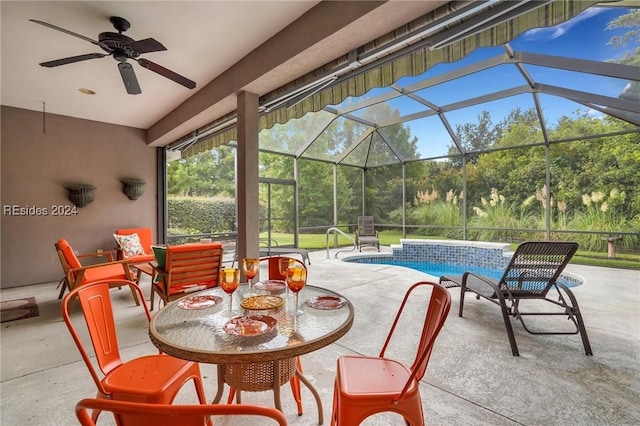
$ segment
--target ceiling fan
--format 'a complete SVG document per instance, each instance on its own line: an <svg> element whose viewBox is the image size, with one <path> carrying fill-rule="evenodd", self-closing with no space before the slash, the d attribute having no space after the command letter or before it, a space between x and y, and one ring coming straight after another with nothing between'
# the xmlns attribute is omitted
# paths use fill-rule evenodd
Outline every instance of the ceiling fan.
<svg viewBox="0 0 640 426"><path fill-rule="evenodd" d="M110 32L104 32L100 33L97 40L92 39L46 22L30 19L33 22L82 39L98 46L107 53L91 53L39 63L44 67L55 67L72 63L111 56L117 61L119 70L128 94L140 94L141 90L132 65L126 61L130 59L136 61L139 65L173 81L189 89L193 89L197 86L195 82L185 77L144 58L139 58L140 54L167 50L165 46L153 38L148 38L136 41L122 33L130 29L130 24L126 19L114 16L109 19L118 33Z"/></svg>

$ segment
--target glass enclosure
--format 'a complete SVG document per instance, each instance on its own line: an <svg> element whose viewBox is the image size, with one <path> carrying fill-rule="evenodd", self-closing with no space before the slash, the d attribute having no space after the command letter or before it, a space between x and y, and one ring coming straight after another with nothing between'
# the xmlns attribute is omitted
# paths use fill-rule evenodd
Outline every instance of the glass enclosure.
<svg viewBox="0 0 640 426"><path fill-rule="evenodd" d="M610 26L619 16L638 14L638 9L591 7L574 19L555 27L532 29L503 46L477 49L460 61L435 65L420 76L401 78L389 87L375 88L362 95L259 132L260 179L281 179L297 184L297 212L292 211L294 191L285 186L260 185L261 230L282 238L307 233L323 234L331 226L352 233L359 215L373 215L378 228L412 236L516 242L528 239L578 239L583 249L601 250L607 238L619 238L623 248L637 251L640 247L640 81L638 36L617 47L611 40L627 30ZM178 160L185 165L183 172L195 171L204 161L217 168L222 157L233 154L234 140L229 146L218 148L223 154L204 153ZM233 185L222 185L219 172L206 190L194 195L234 199ZM169 198L187 195L178 173L169 166ZM233 232L233 229L214 229L206 232ZM231 168L225 178L235 181ZM635 71L636 79L629 80L630 70Z"/></svg>

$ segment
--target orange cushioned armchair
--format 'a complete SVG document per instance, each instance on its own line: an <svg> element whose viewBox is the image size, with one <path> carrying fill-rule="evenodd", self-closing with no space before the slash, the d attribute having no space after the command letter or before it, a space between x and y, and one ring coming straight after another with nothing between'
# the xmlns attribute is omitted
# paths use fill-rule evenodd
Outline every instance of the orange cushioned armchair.
<svg viewBox="0 0 640 426"><path fill-rule="evenodd" d="M113 252L107 251L81 255L77 255L66 239L59 239L55 245L65 276L63 280L64 285L69 287L69 292L84 284L95 281L122 280L122 279L131 280L131 274L128 265L128 261L113 261ZM85 258L90 257L101 257L105 256L107 262L83 266L80 262L79 257ZM139 300L136 293L132 290L132 294L137 305L139 305ZM113 287L120 287L120 284L114 284ZM60 296L62 296L64 290L63 286Z"/></svg>
<svg viewBox="0 0 640 426"><path fill-rule="evenodd" d="M126 229L116 229L114 236L118 244L118 260L128 260L132 264L147 262L155 260L154 254L151 247L153 244L153 234L151 228L130 228ZM137 235L137 238L133 235Z"/></svg>
<svg viewBox="0 0 640 426"><path fill-rule="evenodd" d="M190 292L201 290L207 288L214 287L218 285L223 258L223 251L222 244L218 242L212 243L191 243L167 247L166 254L165 268L155 268L156 277L152 285L151 302L151 310L154 305L154 292L158 294L165 304L181 297Z"/></svg>

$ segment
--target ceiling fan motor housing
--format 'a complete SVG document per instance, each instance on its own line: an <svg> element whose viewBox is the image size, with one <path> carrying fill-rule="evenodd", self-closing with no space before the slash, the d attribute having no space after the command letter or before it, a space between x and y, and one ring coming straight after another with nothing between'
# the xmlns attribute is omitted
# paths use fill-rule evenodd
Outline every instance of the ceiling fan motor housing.
<svg viewBox="0 0 640 426"><path fill-rule="evenodd" d="M119 53L123 53L127 58L135 58L139 56L139 53L130 48L130 44L135 41L135 40L125 35L111 32L104 32L99 34L99 42L107 46L109 49L102 49L109 53L114 52L114 57L118 55Z"/></svg>

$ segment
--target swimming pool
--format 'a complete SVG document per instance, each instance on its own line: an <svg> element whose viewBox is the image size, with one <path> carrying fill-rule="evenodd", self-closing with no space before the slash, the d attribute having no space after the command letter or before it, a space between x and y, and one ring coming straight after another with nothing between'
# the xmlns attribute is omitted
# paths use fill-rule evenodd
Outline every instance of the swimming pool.
<svg viewBox="0 0 640 426"><path fill-rule="evenodd" d="M465 266L450 264L445 264L425 262L393 261L374 262L377 264L383 264L393 266L400 266L410 268L439 278L441 275L454 276L461 276L467 271L472 272L498 280L502 277L503 271L499 270L472 266Z"/></svg>
<svg viewBox="0 0 640 426"><path fill-rule="evenodd" d="M497 280L501 278L512 254L509 244L443 240L401 240L401 245L392 246L392 253L380 253L352 255L344 258L343 261L406 267L434 276L438 278L443 275L454 276L459 276L468 271L487 276ZM563 271L559 281L568 287L575 287L582 284L583 280Z"/></svg>

